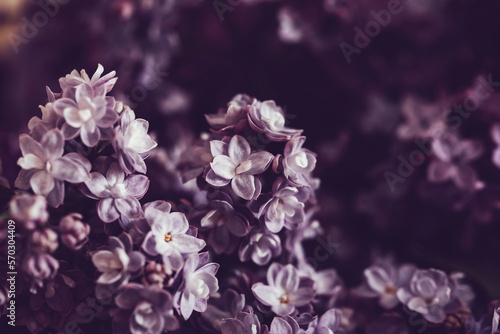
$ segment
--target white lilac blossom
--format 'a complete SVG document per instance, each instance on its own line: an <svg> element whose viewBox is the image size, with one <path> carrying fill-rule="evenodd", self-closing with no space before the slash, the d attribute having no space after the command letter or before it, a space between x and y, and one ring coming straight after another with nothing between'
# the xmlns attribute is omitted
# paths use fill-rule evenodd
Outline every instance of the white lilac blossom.
<svg viewBox="0 0 500 334"><path fill-rule="evenodd" d="M146 287L136 283L129 283L123 287L115 298L115 302L119 309L113 316L113 322L114 332L119 333L124 333L129 332L133 334L142 334L146 333L153 334L159 334L168 331L173 331L179 328L179 323L173 312L173 306L172 297L170 293L156 286L150 286Z"/></svg>
<svg viewBox="0 0 500 334"><path fill-rule="evenodd" d="M468 190L474 189L478 183L478 177L475 169L469 164L482 155L483 149L481 144L472 140L459 140L455 135L443 135L432 142L432 151L437 159L434 159L429 165L427 172L427 177L430 182L443 182L447 180L452 180L458 188Z"/></svg>
<svg viewBox="0 0 500 334"><path fill-rule="evenodd" d="M280 232L283 227L290 230L297 228L305 220L304 203L307 199L309 195L307 191L302 190L302 191L294 187L286 187L277 191L272 198L259 209L259 216L264 216L264 221L268 230L274 233Z"/></svg>
<svg viewBox="0 0 500 334"><path fill-rule="evenodd" d="M297 307L308 305L315 295L315 290L310 286L301 286L301 279L296 268L289 264L285 266L278 263L272 263L267 272L267 281L268 285L259 282L252 286L252 292L259 301L265 305L270 307L273 312L279 315L288 315L293 313Z"/></svg>
<svg viewBox="0 0 500 334"><path fill-rule="evenodd" d="M91 79L88 75L85 70L81 70L79 74L75 69L69 74L64 77L59 79L59 82L62 90L67 90L68 88L72 88L77 87L83 84L87 84L94 90L98 90L102 85L106 93L111 91L117 80L115 70L101 77L104 72L104 67L100 64L98 64L98 67Z"/></svg>
<svg viewBox="0 0 500 334"><path fill-rule="evenodd" d="M230 318L224 319L221 322L221 330L222 334L267 334L264 332L268 329L266 328L263 329L257 316L250 307L250 312L240 312L236 315L234 319Z"/></svg>
<svg viewBox="0 0 500 334"><path fill-rule="evenodd" d="M147 191L149 186L149 180L145 175L135 174L126 176L118 163L113 162L110 166L105 176L98 172L92 172L89 179L85 183L86 188L81 189L85 195L94 199L99 200L97 206L99 218L106 223L115 221L121 216L131 219L140 217L142 211L139 199L141 199Z"/></svg>
<svg viewBox="0 0 500 334"><path fill-rule="evenodd" d="M118 115L114 109L114 98L106 99L106 93L104 85L95 91L90 85L83 83L76 87L74 97L65 97L65 94L54 102L54 110L60 117L64 118L65 122L61 129L65 139L72 139L79 135L83 143L88 147L94 147L103 137L102 133L111 128L118 118Z"/></svg>
<svg viewBox="0 0 500 334"><path fill-rule="evenodd" d="M281 240L278 235L268 232L260 231L254 228L240 245L238 252L240 261L244 262L250 260L251 260L258 265L263 266L269 263L272 258L279 256L282 252Z"/></svg>
<svg viewBox="0 0 500 334"><path fill-rule="evenodd" d="M39 195L21 194L13 196L9 204L10 212L13 219L23 222L23 226L28 230L32 230L44 223L48 220L49 216L47 209L47 203L45 197Z"/></svg>
<svg viewBox="0 0 500 334"><path fill-rule="evenodd" d="M152 256L160 255L164 263L173 270L177 271L181 269L184 264L184 256L190 254L197 253L207 245L204 240L200 239L195 236L188 234L190 228L189 223L185 215L179 212L174 212L170 213L170 208L169 204L165 210L159 210L155 208L151 208L145 215L148 223L150 224L151 230L146 236L142 245L142 249L148 254Z"/></svg>
<svg viewBox="0 0 500 334"><path fill-rule="evenodd" d="M201 220L201 228L210 228L208 239L208 243L214 250L218 254L228 251L233 236L238 237L243 237L248 234L250 227L248 220L245 216L234 209L230 202L230 197L226 200L215 200L211 202L211 209Z"/></svg>
<svg viewBox="0 0 500 334"><path fill-rule="evenodd" d="M408 286L399 288L397 292L398 299L411 310L420 313L429 322L437 324L444 322L446 315L447 308L453 305L456 298L453 293L450 283L445 273L439 270L433 269L427 270L418 270L414 273Z"/></svg>
<svg viewBox="0 0 500 334"><path fill-rule="evenodd" d="M209 297L218 291L219 287L218 281L215 276L219 268L219 264L215 263L208 263L208 253L192 254L187 259L182 272L183 281L180 287L174 296L175 306L185 320L189 319L193 311L202 312L206 311L207 307L207 301Z"/></svg>
<svg viewBox="0 0 500 334"><path fill-rule="evenodd" d="M59 230L62 242L67 247L72 250L76 251L80 249L87 243L90 230L90 226L82 221L83 217L80 213L72 213L63 217L60 222L59 226Z"/></svg>
<svg viewBox="0 0 500 334"><path fill-rule="evenodd" d="M64 152L64 140L60 130L54 129L45 133L39 142L24 134L20 136L20 145L23 157L18 159L18 163L22 168L15 182L16 187L26 190L30 188L37 194L45 196L50 205L57 207L63 202L65 190L64 189L64 180L73 183L79 183L84 182L89 178L89 174L91 167L90 162L80 154L76 153L69 153L63 156Z"/></svg>
<svg viewBox="0 0 500 334"><path fill-rule="evenodd" d="M253 98L245 94L238 94L229 102L227 110L220 110L220 112L216 114L209 114L205 115L207 121L212 128L216 130L225 130L233 128L240 122L246 119L248 111L248 106L252 104Z"/></svg>
<svg viewBox="0 0 500 334"><path fill-rule="evenodd" d="M135 117L135 113L127 106L121 113L119 126L115 128L114 136L112 140L113 146L117 154L120 165L125 172L129 174L133 172L134 170L141 173L146 173L147 169L144 159L148 157L150 151L158 145L148 134L149 122L141 118L137 119Z"/></svg>
<svg viewBox="0 0 500 334"><path fill-rule="evenodd" d="M314 153L302 147L306 139L303 135L299 137L296 137L287 142L284 152L283 162L284 174L291 183L296 186L306 186L311 184L310 173L315 169L316 163L316 157Z"/></svg>
<svg viewBox="0 0 500 334"><path fill-rule="evenodd" d="M122 285L127 284L131 276L137 274L143 268L145 261L144 255L138 251L133 251L132 239L125 231L118 237L109 237L109 250L101 250L96 252L92 257L92 261L97 270L102 273L99 277L96 283L101 284L117 284Z"/></svg>
<svg viewBox="0 0 500 334"><path fill-rule="evenodd" d="M356 290L357 294L363 297L374 298L378 298L378 301L381 307L385 309L392 309L398 305L399 301L396 294L399 288L403 288L408 286L416 269L415 265L402 264L404 265L397 266L391 258L380 258L371 266L364 271L364 284Z"/></svg>
<svg viewBox="0 0 500 334"><path fill-rule="evenodd" d="M293 129L285 126L286 118L285 120L285 115L281 107L277 106L274 101L265 101L261 102L254 100L248 113L248 121L253 130L264 133L269 140L276 141L285 141L289 140L293 137L298 136L302 133L302 130Z"/></svg>
<svg viewBox="0 0 500 334"><path fill-rule="evenodd" d="M233 136L228 144L221 141L211 141L211 150L214 158L210 165L210 168L205 177L206 181L213 186L222 187L231 183L232 190L240 197L247 200L257 198L260 194L262 186L259 180L254 175L263 173L270 165L274 156L270 153L266 151L257 151L251 152L251 148L247 140L240 135Z"/></svg>

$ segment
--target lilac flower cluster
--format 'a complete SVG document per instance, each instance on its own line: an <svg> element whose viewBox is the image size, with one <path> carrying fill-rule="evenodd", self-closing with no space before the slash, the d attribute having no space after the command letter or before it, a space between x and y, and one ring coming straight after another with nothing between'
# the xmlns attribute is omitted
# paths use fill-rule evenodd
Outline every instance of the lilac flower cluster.
<svg viewBox="0 0 500 334"><path fill-rule="evenodd" d="M20 287L15 298L27 302L19 306L19 324L27 327L31 333L40 333L47 328L64 331L68 324L74 327L89 325L103 332L124 333L178 333L269 334L408 333L416 321L435 333L495 334L499 332L499 303L493 303L490 312L477 320L472 310L475 293L462 272L446 273L438 268L420 269L414 264L398 264L392 257L378 257L364 271L364 282L356 287L341 278L348 274L332 267L352 250L341 249L337 255L327 248L325 257L306 245L329 237L316 218L321 219L319 181L314 175L317 162L317 154L307 149L303 131L289 126L285 110L272 101L261 101L244 94L236 95L225 108L205 117L211 128L175 159L168 155L166 160L175 165L185 193L174 201L152 200L146 160L157 144L146 120L137 117L130 107L109 95L117 80L114 72L105 75L101 65L93 75L75 71L60 79L61 92L55 93L47 87L48 101L42 108L42 118L34 117L29 122L30 133L21 135L19 140L22 156L18 161L20 169L6 217L16 220ZM443 119L441 109L409 96L402 101L402 123L393 129L397 140L424 139L429 158L426 179L431 186L447 184L457 191L469 195L486 189L472 165L484 151L484 146L473 140L465 139ZM0 286L0 310L3 314L10 298ZM3 219L0 225L0 247L7 241ZM499 134L498 125L493 125L491 134L497 145ZM388 180L397 186L398 177ZM498 163L495 150L491 161ZM371 206L372 213L383 209Z"/></svg>

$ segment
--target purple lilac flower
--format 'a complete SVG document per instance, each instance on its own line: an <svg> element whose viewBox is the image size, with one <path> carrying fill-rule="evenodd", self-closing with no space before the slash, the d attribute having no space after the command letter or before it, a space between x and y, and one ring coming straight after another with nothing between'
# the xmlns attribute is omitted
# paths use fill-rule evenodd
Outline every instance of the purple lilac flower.
<svg viewBox="0 0 500 334"><path fill-rule="evenodd" d="M50 255L45 253L37 254L39 253L34 253L25 258L23 264L23 270L31 280L32 283L30 289L32 293L36 293L36 287L42 288L47 280L54 279L59 269L59 262L54 258Z"/></svg>
<svg viewBox="0 0 500 334"><path fill-rule="evenodd" d="M394 262L391 258L380 258L371 266L364 271L365 283L356 291L359 296L371 298L378 298L379 305L386 309L391 309L395 307L400 303L396 294L399 288L404 288L408 286L416 269L416 267L412 265L406 265L396 266Z"/></svg>
<svg viewBox="0 0 500 334"><path fill-rule="evenodd" d="M246 200L250 200L259 196L262 188L260 181L254 175L263 173L269 166L274 156L270 153L265 151L256 151L252 153L250 146L246 139L238 135L233 136L228 144L221 141L211 141L211 150L214 158L210 165L210 168L205 177L207 182L213 186L220 187L230 184L233 190L238 196Z"/></svg>
<svg viewBox="0 0 500 334"><path fill-rule="evenodd" d="M64 118L65 123L62 127L62 133L66 139L72 139L79 135L86 146L93 147L102 139L102 133L111 128L118 118L118 115L114 109L114 99L110 98L106 99L106 93L104 85L95 91L89 84L84 83L77 86L75 92L74 97L66 97L65 92L62 97L54 102L54 110L59 116Z"/></svg>
<svg viewBox="0 0 500 334"><path fill-rule="evenodd" d="M447 307L452 303L454 298L449 281L445 273L439 270L434 269L420 270L415 271L408 287L402 287L397 290L397 298L411 310L420 313L429 322L438 324L443 322L446 318L446 313Z"/></svg>
<svg viewBox="0 0 500 334"><path fill-rule="evenodd" d="M109 73L102 77L101 76L104 71L104 67L100 64L98 64L98 67L91 79L88 75L85 70L81 70L79 74L75 69L69 74L64 77L59 79L59 82L62 90L68 90L66 89L77 87L83 84L87 84L94 90L98 90L102 86L104 86L104 90L106 93L111 91L116 82L118 78L115 77L116 73L115 70Z"/></svg>
<svg viewBox="0 0 500 334"><path fill-rule="evenodd" d="M314 169L316 165L316 157L314 153L302 147L306 139L307 138L303 136L292 138L288 143L287 142L284 152L283 162L284 174L289 181L294 185L299 187L310 185L309 175Z"/></svg>
<svg viewBox="0 0 500 334"><path fill-rule="evenodd" d="M226 130L234 128L238 123L246 119L248 111L248 106L251 105L254 99L247 95L243 94L238 94L229 102L227 110L220 110L220 112L216 114L209 114L205 115L207 121L212 128L216 130Z"/></svg>
<svg viewBox="0 0 500 334"><path fill-rule="evenodd" d="M285 115L282 109L276 105L275 101L267 101L261 102L254 100L248 113L248 121L253 130L264 133L269 140L276 141L285 141L289 140L293 137L298 136L302 133L302 130L292 129L285 126Z"/></svg>
<svg viewBox="0 0 500 334"><path fill-rule="evenodd" d="M31 249L32 251L40 254L47 253L53 253L59 247L58 240L58 234L52 229L48 227L44 228L35 230L30 234L29 238Z"/></svg>
<svg viewBox="0 0 500 334"><path fill-rule="evenodd" d="M458 188L469 190L474 188L478 182L477 172L469 164L480 156L483 151L482 146L478 142L470 140L460 140L451 134L446 136L442 136L432 142L432 150L437 159L433 160L430 164L427 171L427 176L429 181L438 183L448 180L452 180Z"/></svg>
<svg viewBox="0 0 500 334"><path fill-rule="evenodd" d="M493 140L497 146L493 152L492 156L492 160L495 165L499 168L500 168L500 123L499 123L492 125L490 133Z"/></svg>
<svg viewBox="0 0 500 334"><path fill-rule="evenodd" d="M226 289L219 298L214 297L210 298L209 303L205 312L201 313L201 316L214 328L219 331L221 330L221 322L223 319L235 317L240 311L242 311L245 305L245 294L238 294L235 290L231 289Z"/></svg>
<svg viewBox="0 0 500 334"><path fill-rule="evenodd" d="M57 208L62 203L64 198L64 181L75 183L85 182L89 177L89 173L91 166L88 160L78 153L69 153L63 156L64 150L64 140L60 130L54 129L44 134L40 143L36 141L32 138L24 134L20 136L20 145L23 157L18 159L18 163L22 168L15 182L16 187L26 190L32 188L35 193L46 197L49 204Z"/></svg>
<svg viewBox="0 0 500 334"><path fill-rule="evenodd" d="M234 319L229 318L221 320L221 330L222 334L265 334L266 328L262 328L262 327L258 318L250 307L250 312L240 312L236 315Z"/></svg>
<svg viewBox="0 0 500 334"><path fill-rule="evenodd" d="M144 175L137 174L126 176L118 163L113 162L110 166L105 176L97 172L91 172L89 180L85 181L86 190L84 187L82 190L86 196L100 201L97 204L99 218L106 223L114 221L121 216L131 219L140 217L142 209L139 201L147 191L149 184L149 179Z"/></svg>
<svg viewBox="0 0 500 334"><path fill-rule="evenodd" d="M293 187L286 187L277 191L272 198L259 209L259 216L264 216L264 221L269 231L276 233L280 232L283 227L290 230L297 228L305 219L304 203L309 196L309 192Z"/></svg>
<svg viewBox="0 0 500 334"><path fill-rule="evenodd" d="M252 291L257 299L266 306L270 306L273 312L279 315L285 315L293 313L297 307L307 305L313 298L315 294L315 290L309 286L301 286L301 279L296 268L289 264L285 266L274 262L269 268L267 274L267 281L268 285L259 282L252 286Z"/></svg>
<svg viewBox="0 0 500 334"><path fill-rule="evenodd" d="M176 271L181 269L184 263L184 255L196 253L205 247L205 241L200 239L195 236L187 234L190 228L186 216L182 213L176 212L170 213L170 207L167 212L151 208L146 218L151 227L151 231L146 236L143 243L142 248L146 253L152 256L161 255L164 263L171 269Z"/></svg>
<svg viewBox="0 0 500 334"><path fill-rule="evenodd" d="M179 323L173 312L173 308L172 297L170 293L156 286L150 286L146 287L136 283L129 283L122 288L120 293L115 298L115 302L119 309L113 316L113 328L115 333L125 333L129 331L133 334L142 334L146 333L155 334L159 334L165 331L172 331L179 328Z"/></svg>
<svg viewBox="0 0 500 334"><path fill-rule="evenodd" d="M309 325L307 330L297 332L300 334L332 334L336 333L341 328L342 314L341 310L335 309L330 309L324 313L320 318L316 317Z"/></svg>
<svg viewBox="0 0 500 334"><path fill-rule="evenodd" d="M219 264L215 263L208 263L208 253L203 254L193 254L189 256L182 271L183 279L182 284L174 296L175 302L175 306L186 321L190 317L193 311L201 312L205 312L207 308L207 301L210 296L218 291L219 287L217 278L215 276L219 268Z"/></svg>
<svg viewBox="0 0 500 334"><path fill-rule="evenodd" d="M238 252L240 261L244 262L250 260L251 260L258 265L263 266L270 262L272 258L274 258L280 255L282 251L281 241L278 235L269 232L265 232L254 228L240 245Z"/></svg>
<svg viewBox="0 0 500 334"><path fill-rule="evenodd" d="M59 226L59 230L61 237L62 242L70 249L76 251L82 248L86 244L88 240L88 236L90 232L90 226L82 221L83 217L80 213L72 213L63 217L60 222Z"/></svg>
<svg viewBox="0 0 500 334"><path fill-rule="evenodd" d="M208 237L208 243L214 250L218 254L231 250L230 245L232 240L235 240L230 236L243 237L248 234L250 227L248 220L244 215L236 211L231 204L232 202L229 196L226 200L220 199L216 199L210 203L212 209L201 219L201 227L210 229Z"/></svg>
<svg viewBox="0 0 500 334"><path fill-rule="evenodd" d="M130 175L134 170L141 173L146 173L147 169L144 159L148 157L150 151L158 145L148 134L149 122L143 119L136 119L135 114L130 108L127 107L121 112L120 125L115 128L115 134L112 143L118 156L118 160L123 170Z"/></svg>
<svg viewBox="0 0 500 334"><path fill-rule="evenodd" d="M133 251L132 246L132 239L125 231L118 237L109 237L109 250L101 250L96 252L92 257L92 261L97 270L102 272L96 283L101 284L111 284L118 283L121 285L127 284L129 279L132 275L136 274L143 268L145 261L144 255L138 251Z"/></svg>
<svg viewBox="0 0 500 334"><path fill-rule="evenodd" d="M309 264L303 264L299 266L299 274L301 277L313 279L314 283L313 287L316 293L316 296L335 296L339 295L343 288L343 284L341 279L335 269L328 269L317 271Z"/></svg>
<svg viewBox="0 0 500 334"><path fill-rule="evenodd" d="M408 96L402 101L401 106L402 113L406 122L398 127L396 133L399 138L406 140L417 138L429 139L434 137L435 135L444 131L446 127L445 118L446 110L441 104L429 104L412 96Z"/></svg>
<svg viewBox="0 0 500 334"><path fill-rule="evenodd" d="M23 226L28 230L32 230L44 223L48 220L49 216L46 205L47 203L45 197L40 195L20 194L13 197L10 202L10 213L13 219L23 222Z"/></svg>

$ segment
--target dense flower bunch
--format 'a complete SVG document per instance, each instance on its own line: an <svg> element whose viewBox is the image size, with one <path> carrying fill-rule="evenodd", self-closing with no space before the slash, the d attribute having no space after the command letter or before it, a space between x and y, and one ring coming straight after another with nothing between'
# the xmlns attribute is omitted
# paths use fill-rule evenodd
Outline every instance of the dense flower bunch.
<svg viewBox="0 0 500 334"><path fill-rule="evenodd" d="M29 123L30 133L18 137L22 155L17 162L21 168L6 215L16 221L17 258L20 275L16 298L20 302L16 324L26 326L31 333L41 333L46 327L61 331L85 325L102 332L133 333L195 332L233 334L270 334L407 333L417 326L436 333L499 334L499 304L492 303L490 312L477 321L471 310L475 295L462 272L447 273L437 268L421 269L412 264L399 264L391 257L377 257L364 271L364 282L359 286L350 288L333 267L319 268L317 251L312 255L306 244L321 237L325 232L317 220L319 180L313 176L317 161L315 153L305 148L306 139L301 130L287 125L288 114L273 101L261 101L244 94L237 95L218 113L205 115L211 132L205 133L176 160L179 177L192 196L172 202L159 199L140 203L151 185L145 160L158 144L148 132L149 122L136 116L132 109L108 94L116 83L115 71L105 75L100 64L94 75L75 71L60 79L60 92L55 93L47 87L48 101L42 108L42 117L33 117ZM473 140L463 139L441 116L446 113L409 96L402 103L403 123L393 132L401 140L424 139L431 159L426 170L429 183L447 182L462 192L480 191L485 187L470 164L482 154L482 147ZM9 302L6 286L0 289L0 310L4 313ZM7 244L6 220L0 226L0 245ZM498 137L498 125L492 125L492 138ZM397 178L388 179L389 185L396 185ZM496 150L491 160L497 164ZM414 112L423 107L427 112Z"/></svg>

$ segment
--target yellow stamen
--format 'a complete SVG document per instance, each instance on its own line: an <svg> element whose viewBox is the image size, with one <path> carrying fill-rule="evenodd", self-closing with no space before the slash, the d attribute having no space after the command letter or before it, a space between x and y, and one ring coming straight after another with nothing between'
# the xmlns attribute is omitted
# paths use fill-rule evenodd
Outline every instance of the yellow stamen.
<svg viewBox="0 0 500 334"><path fill-rule="evenodd" d="M166 234L164 238L165 242L167 242L171 241L172 237L173 236L169 233L167 234Z"/></svg>
<svg viewBox="0 0 500 334"><path fill-rule="evenodd" d="M281 297L280 302L283 304L287 304L289 301L289 299L287 295L285 295Z"/></svg>

